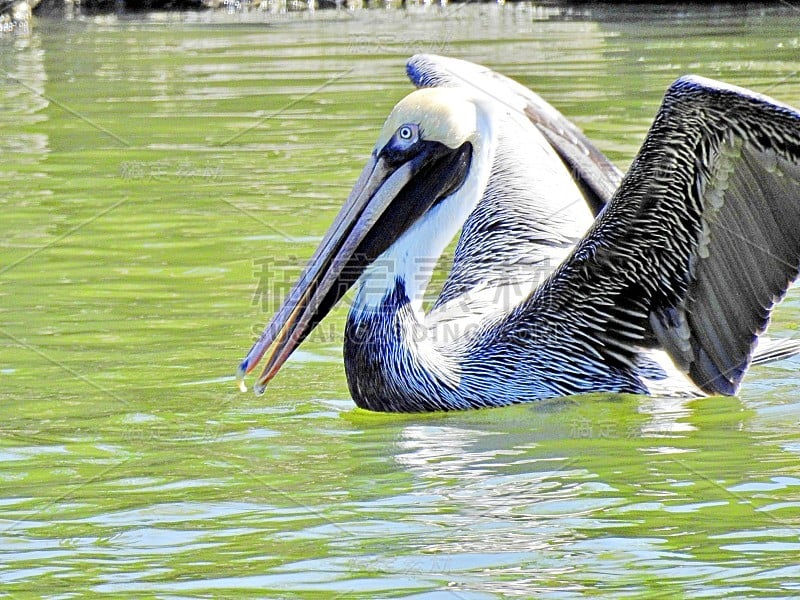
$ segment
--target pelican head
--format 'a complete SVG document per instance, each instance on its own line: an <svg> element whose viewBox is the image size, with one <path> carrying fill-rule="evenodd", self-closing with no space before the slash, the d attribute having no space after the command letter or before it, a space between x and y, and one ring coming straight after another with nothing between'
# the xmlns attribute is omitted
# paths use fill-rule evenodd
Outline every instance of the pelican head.
<svg viewBox="0 0 800 600"><path fill-rule="evenodd" d="M488 179L487 162L491 162L482 149L492 146L483 139L492 134L482 101L460 90L448 88L431 88L414 91L395 106L385 123L370 158L343 207L287 298L239 367L239 382L267 354L266 365L254 388L260 394L291 354L340 299L381 255L393 249L398 260L414 261L412 254L421 239L436 247L428 251L439 256L480 198L474 179ZM407 283L425 288L428 279ZM394 272L390 277L402 277L402 273ZM429 228L419 229L426 220ZM445 220L447 231L440 231Z"/></svg>

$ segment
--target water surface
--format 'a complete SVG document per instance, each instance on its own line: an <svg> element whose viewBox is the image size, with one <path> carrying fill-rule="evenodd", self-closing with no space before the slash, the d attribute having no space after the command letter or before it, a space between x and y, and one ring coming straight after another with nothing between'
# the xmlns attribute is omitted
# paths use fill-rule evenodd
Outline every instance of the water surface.
<svg viewBox="0 0 800 600"><path fill-rule="evenodd" d="M353 408L340 361L345 307L338 309L303 346L263 397L237 393L230 375L327 228L367 157L388 110L410 89L402 67L410 53L429 50L485 63L529 85L571 117L624 169L635 154L668 84L691 71L749 87L800 107L800 13L792 9L601 9L563 14L523 4L283 15L195 15L36 21L30 35L0 36L0 161L2 244L0 298L0 592L12 597L110 594L134 597L434 598L481 599L536 596L790 596L800 594L800 381L797 360L752 370L739 397L680 403L633 397L601 396L450 415L376 415ZM772 335L794 335L800 313L798 294L793 293L776 314Z"/></svg>

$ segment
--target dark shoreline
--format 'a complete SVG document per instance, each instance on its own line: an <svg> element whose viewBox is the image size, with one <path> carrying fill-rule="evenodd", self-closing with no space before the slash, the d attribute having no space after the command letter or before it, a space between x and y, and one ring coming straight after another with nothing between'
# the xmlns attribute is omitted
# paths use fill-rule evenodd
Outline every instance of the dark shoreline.
<svg viewBox="0 0 800 600"><path fill-rule="evenodd" d="M600 22L624 19L625 12L637 7L652 11L655 21L683 20L687 16L698 12L707 13L708 18L725 20L741 15L742 11L761 13L786 11L787 6L775 2L736 0L696 0L692 2L625 0L607 0L603 2L588 0L546 0L538 2L527 0L376 0L0 0L0 34L28 34L34 25L32 17L53 20L110 15L133 19L145 17L150 14L166 14L219 13L229 15L249 15L253 18L260 14L276 16L321 11L333 14L339 11L384 10L440 9L449 5L460 6L467 3L482 4L527 4L546 14L544 18L565 19L589 19Z"/></svg>
<svg viewBox="0 0 800 600"><path fill-rule="evenodd" d="M232 8L238 9L261 10L259 0L91 0L41 0L33 10L33 15L57 17L70 10L76 10L85 15L116 13L139 13L153 11L196 11ZM755 2L744 0L729 0L725 2L697 0L693 2L676 2L665 0L653 2L645 2L641 0L608 0L604 2L589 0L572 0L566 1L548 0L533 3L545 7L562 8L566 10L577 8L581 9L620 6L652 6L657 5L680 9L690 10L694 7L707 7L711 5L730 6L775 7L775 2ZM314 9L327 10L349 8L347 0L304 0L285 3L289 12L307 10L310 2L314 2ZM387 4L381 0L358 0L364 8L382 8ZM3 13L3 6L15 4L15 0L0 0L0 14ZM495 0L466 0L471 3L492 4ZM463 4L465 0L446 0L448 4ZM401 0L401 8L406 6L405 0ZM513 4L517 0L505 0ZM430 4L440 4L435 0Z"/></svg>

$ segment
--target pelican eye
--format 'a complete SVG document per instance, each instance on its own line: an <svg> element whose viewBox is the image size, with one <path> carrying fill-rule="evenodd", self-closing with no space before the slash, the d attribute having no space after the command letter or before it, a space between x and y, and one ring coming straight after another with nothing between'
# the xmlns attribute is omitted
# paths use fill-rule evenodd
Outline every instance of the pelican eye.
<svg viewBox="0 0 800 600"><path fill-rule="evenodd" d="M420 143L422 143L420 125L413 123L409 123L398 126L391 138L379 152L380 155L394 163L399 164L408 160L418 153L421 149Z"/></svg>
<svg viewBox="0 0 800 600"><path fill-rule="evenodd" d="M399 138L404 141L408 141L412 140L414 136L414 132L413 128L409 125L404 125L399 128L397 133Z"/></svg>

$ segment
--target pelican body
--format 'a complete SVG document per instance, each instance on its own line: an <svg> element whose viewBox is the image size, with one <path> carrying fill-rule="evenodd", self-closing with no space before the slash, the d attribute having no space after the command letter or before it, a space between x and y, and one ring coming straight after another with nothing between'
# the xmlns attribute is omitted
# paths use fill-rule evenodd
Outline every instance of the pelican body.
<svg viewBox="0 0 800 600"><path fill-rule="evenodd" d="M792 341L758 343L774 307L798 275L800 264L800 113L765 96L698 77L683 77L672 85L640 151L625 177L564 117L530 90L475 64L423 54L410 59L407 71L418 89L399 102L388 117L369 160L345 204L294 288L239 368L240 379L269 352L264 370L255 387L259 394L304 339L352 285L359 285L345 327L344 362L350 392L357 405L368 410L414 412L498 406L588 392L616 392L669 395L735 394L750 363L782 358L800 351L800 345ZM422 301L437 260L461 230L451 271L433 308L426 315Z"/></svg>

